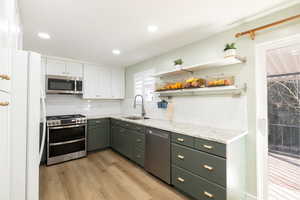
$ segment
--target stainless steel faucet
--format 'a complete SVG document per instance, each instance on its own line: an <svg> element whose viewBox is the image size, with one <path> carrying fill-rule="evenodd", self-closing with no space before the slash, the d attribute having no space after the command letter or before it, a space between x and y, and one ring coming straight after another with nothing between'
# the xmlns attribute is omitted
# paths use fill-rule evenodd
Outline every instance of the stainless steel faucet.
<svg viewBox="0 0 300 200"><path fill-rule="evenodd" d="M144 118L146 115L144 104L144 99L142 95L136 95L134 99L134 103L133 107L136 108L137 97L141 97L142 101L142 108L141 113L142 111L141 116Z"/></svg>

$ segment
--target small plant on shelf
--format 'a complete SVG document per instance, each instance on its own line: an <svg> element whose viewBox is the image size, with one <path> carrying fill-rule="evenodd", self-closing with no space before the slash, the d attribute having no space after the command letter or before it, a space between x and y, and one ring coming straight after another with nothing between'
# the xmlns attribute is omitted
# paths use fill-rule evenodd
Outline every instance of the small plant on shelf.
<svg viewBox="0 0 300 200"><path fill-rule="evenodd" d="M183 60L182 59L178 59L174 61L174 65L176 69L181 69L182 68Z"/></svg>
<svg viewBox="0 0 300 200"><path fill-rule="evenodd" d="M235 45L235 43L227 43L224 50L225 54L224 56L225 58L230 57L236 56L236 49L237 49Z"/></svg>

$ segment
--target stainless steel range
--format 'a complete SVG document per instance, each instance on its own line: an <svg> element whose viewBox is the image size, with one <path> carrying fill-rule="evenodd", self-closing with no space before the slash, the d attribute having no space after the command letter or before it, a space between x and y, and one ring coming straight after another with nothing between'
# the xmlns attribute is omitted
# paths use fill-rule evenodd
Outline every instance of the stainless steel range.
<svg viewBox="0 0 300 200"><path fill-rule="evenodd" d="M87 156L87 118L82 115L64 115L60 116L48 116L47 119L47 165L55 164L66 161L83 157Z"/></svg>

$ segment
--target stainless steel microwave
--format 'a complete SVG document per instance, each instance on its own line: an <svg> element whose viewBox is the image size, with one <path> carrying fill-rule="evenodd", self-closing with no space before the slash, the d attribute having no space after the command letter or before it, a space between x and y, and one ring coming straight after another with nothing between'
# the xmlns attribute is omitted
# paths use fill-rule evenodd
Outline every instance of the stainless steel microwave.
<svg viewBox="0 0 300 200"><path fill-rule="evenodd" d="M46 92L49 94L82 94L82 78L63 76L58 76L48 75L46 79Z"/></svg>

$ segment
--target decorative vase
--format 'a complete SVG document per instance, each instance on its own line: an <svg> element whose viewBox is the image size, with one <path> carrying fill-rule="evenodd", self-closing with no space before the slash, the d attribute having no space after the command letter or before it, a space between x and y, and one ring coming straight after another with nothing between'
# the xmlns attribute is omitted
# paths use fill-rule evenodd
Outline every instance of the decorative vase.
<svg viewBox="0 0 300 200"><path fill-rule="evenodd" d="M224 56L225 58L232 57L236 56L236 49L229 49L224 52L226 54Z"/></svg>
<svg viewBox="0 0 300 200"><path fill-rule="evenodd" d="M177 70L181 70L182 69L182 65L175 65L175 69Z"/></svg>

